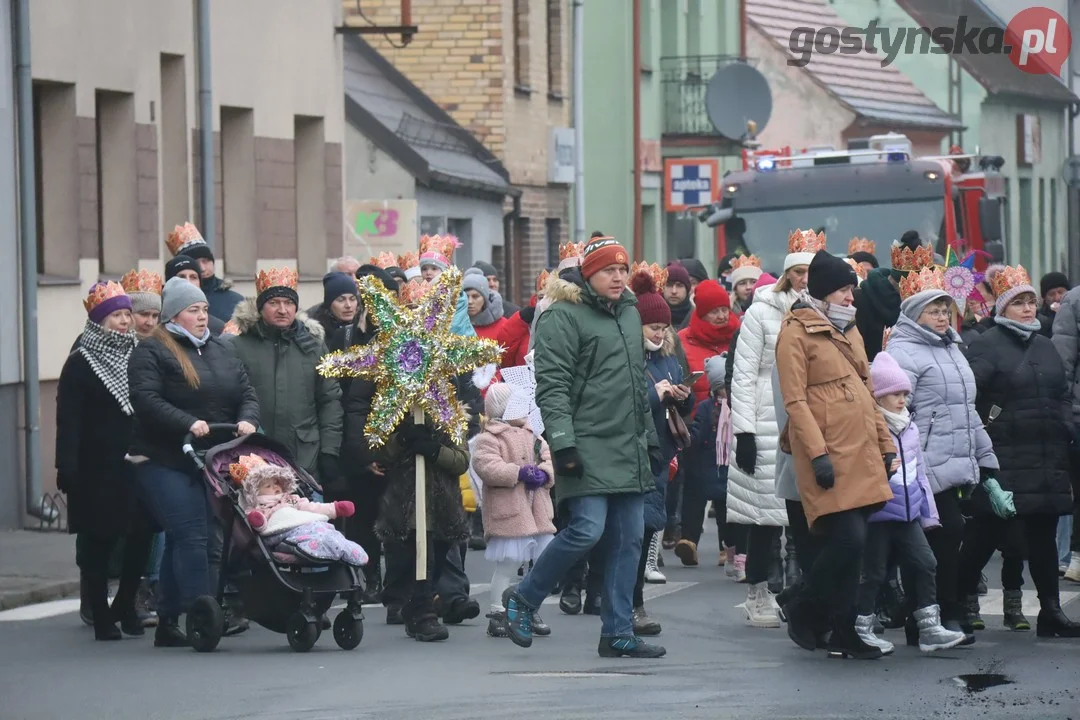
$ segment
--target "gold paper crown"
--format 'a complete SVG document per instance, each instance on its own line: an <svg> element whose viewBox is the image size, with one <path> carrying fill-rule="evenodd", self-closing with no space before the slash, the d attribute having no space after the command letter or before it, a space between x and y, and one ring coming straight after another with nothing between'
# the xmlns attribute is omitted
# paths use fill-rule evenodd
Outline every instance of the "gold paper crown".
<svg viewBox="0 0 1080 720"><path fill-rule="evenodd" d="M229 475L236 485L242 485L249 472L256 467L265 466L268 464L263 458L257 455L252 454L239 456L237 462L229 464Z"/></svg>
<svg viewBox="0 0 1080 720"><path fill-rule="evenodd" d="M876 244L874 241L864 238L854 237L849 241L848 248L848 255L852 255L857 252L868 252L866 253L874 254L876 250Z"/></svg>
<svg viewBox="0 0 1080 720"><path fill-rule="evenodd" d="M551 275L551 272L545 268L538 276L536 282L536 291L538 292L545 287Z"/></svg>
<svg viewBox="0 0 1080 720"><path fill-rule="evenodd" d="M231 335L235 336L240 334L240 329L238 325L234 320L229 320L223 327L221 333L224 335Z"/></svg>
<svg viewBox="0 0 1080 720"><path fill-rule="evenodd" d="M993 275L991 282L991 288L995 297L1000 297L1004 292L1022 285L1031 286L1030 276L1022 265L1018 265L1014 267L1006 266Z"/></svg>
<svg viewBox="0 0 1080 720"><path fill-rule="evenodd" d="M805 230L797 229L789 235L788 249L788 253L815 253L826 248L826 236L824 232L816 233L812 230Z"/></svg>
<svg viewBox="0 0 1080 720"><path fill-rule="evenodd" d="M585 242L578 243L569 242L559 246L559 259L562 261L571 258L579 258L584 256Z"/></svg>
<svg viewBox="0 0 1080 720"><path fill-rule="evenodd" d="M732 270L738 269L744 267L752 267L761 268L761 259L754 255L746 255L744 256L738 256L731 261L730 266Z"/></svg>
<svg viewBox="0 0 1080 720"><path fill-rule="evenodd" d="M163 290L163 280L161 276L155 272L145 269L140 270L131 270L121 278L121 284L125 292L129 293L136 292L151 293L161 295Z"/></svg>
<svg viewBox="0 0 1080 720"><path fill-rule="evenodd" d="M397 266L403 270L407 270L418 266L419 262L419 257L417 252L410 251L398 256L397 261Z"/></svg>
<svg viewBox="0 0 1080 720"><path fill-rule="evenodd" d="M891 247L891 263L894 270L909 272L916 271L932 266L934 262L933 251L929 245L920 245L914 252L907 246L902 245L896 240Z"/></svg>
<svg viewBox="0 0 1080 720"><path fill-rule="evenodd" d="M372 257L369 261L370 264L384 269L398 265L393 253L388 251L384 251L377 256Z"/></svg>
<svg viewBox="0 0 1080 720"><path fill-rule="evenodd" d="M205 244L205 241L200 232L191 222L186 222L182 225L177 225L169 235L166 241L167 246L170 252L175 256L190 245L201 244Z"/></svg>
<svg viewBox="0 0 1080 720"><path fill-rule="evenodd" d="M261 294L268 289L274 287L285 287L295 290L298 282L298 274L296 270L288 267L282 268L273 267L268 270L259 271L256 280L255 288L257 294Z"/></svg>
<svg viewBox="0 0 1080 720"><path fill-rule="evenodd" d="M667 283L668 273L666 269L655 263L636 262L632 265L630 273L631 277L643 271L649 273L652 277L657 292L662 292Z"/></svg>
<svg viewBox="0 0 1080 720"><path fill-rule="evenodd" d="M451 261L455 249L462 245L454 235L437 235L423 235L420 240L420 254L423 255L431 253L439 255Z"/></svg>
<svg viewBox="0 0 1080 720"><path fill-rule="evenodd" d="M899 281L899 290L902 298L906 299L920 292L927 290L945 290L944 272L938 267L924 266L920 270L910 272Z"/></svg>
<svg viewBox="0 0 1080 720"><path fill-rule="evenodd" d="M860 282L866 279L867 273L862 264L849 257L844 259L846 261L856 274L860 281Z"/></svg>
<svg viewBox="0 0 1080 720"><path fill-rule="evenodd" d="M112 298L125 295L124 288L118 283L113 281L96 283L90 290L87 297L84 301L84 307L88 313L105 301Z"/></svg>
<svg viewBox="0 0 1080 720"><path fill-rule="evenodd" d="M419 304L426 293L429 291L430 287L428 283L418 278L414 278L402 286L399 292L400 301L403 305L410 306L414 306Z"/></svg>

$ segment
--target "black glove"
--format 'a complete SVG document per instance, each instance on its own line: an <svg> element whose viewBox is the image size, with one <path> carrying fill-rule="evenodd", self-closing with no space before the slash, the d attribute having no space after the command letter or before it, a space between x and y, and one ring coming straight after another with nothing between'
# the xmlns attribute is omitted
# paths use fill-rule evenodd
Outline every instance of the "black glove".
<svg viewBox="0 0 1080 720"><path fill-rule="evenodd" d="M993 469L986 468L979 466L979 480L980 484L984 482L988 479L995 477L997 471Z"/></svg>
<svg viewBox="0 0 1080 720"><path fill-rule="evenodd" d="M335 487L339 484L340 476L340 465L338 457L327 453L320 453L317 462L317 467L320 481L324 488L331 487Z"/></svg>
<svg viewBox="0 0 1080 720"><path fill-rule="evenodd" d="M834 469L828 454L812 459L812 468L815 476L815 480L821 488L827 490L833 488L835 481Z"/></svg>
<svg viewBox="0 0 1080 720"><path fill-rule="evenodd" d="M649 447L648 452L650 469L654 478L662 471L664 464L662 453L659 447Z"/></svg>
<svg viewBox="0 0 1080 720"><path fill-rule="evenodd" d="M422 455L433 460L437 458L442 446L440 442L436 439L430 427L426 425L414 425L405 426L400 433L401 441L405 447L409 448L416 454Z"/></svg>
<svg viewBox="0 0 1080 720"><path fill-rule="evenodd" d="M555 451L553 461L556 474L557 475L579 478L583 477L584 471L582 460L575 447L569 447Z"/></svg>
<svg viewBox="0 0 1080 720"><path fill-rule="evenodd" d="M896 458L896 453L885 453L883 457L887 477L892 474L892 465Z"/></svg>
<svg viewBox="0 0 1080 720"><path fill-rule="evenodd" d="M736 464L739 469L750 475L754 474L756 467L756 458L757 454L756 441L756 436L751 433L741 433L736 435Z"/></svg>

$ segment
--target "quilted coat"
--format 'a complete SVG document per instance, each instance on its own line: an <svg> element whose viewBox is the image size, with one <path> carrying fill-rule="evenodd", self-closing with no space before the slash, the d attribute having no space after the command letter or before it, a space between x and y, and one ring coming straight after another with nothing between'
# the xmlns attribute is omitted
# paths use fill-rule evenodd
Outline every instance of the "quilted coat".
<svg viewBox="0 0 1080 720"><path fill-rule="evenodd" d="M799 493L810 527L821 516L852 509L870 507L877 509L892 497L883 462L883 455L897 452L885 423L873 397L869 369L861 334L852 326L845 334L839 331L815 309L797 303L784 321L777 343L776 360L782 392L789 417L786 437L795 465ZM816 482L811 460L827 454L835 471L835 485L823 490ZM732 482L729 475L729 504Z"/></svg>
<svg viewBox="0 0 1080 720"><path fill-rule="evenodd" d="M776 495L776 460L779 431L773 404L772 369L776 359L776 344L782 321L796 299L792 291L774 292L774 285L765 285L755 292L754 301L743 317L741 329L733 353L733 373L730 388L730 399L734 435L747 433L755 435L757 456L754 475L748 475L736 466L734 442L729 460L727 521L749 525L786 526L787 516L785 502Z"/></svg>
<svg viewBox="0 0 1080 720"><path fill-rule="evenodd" d="M975 484L979 478L979 468L998 469L998 463L991 442L975 409L976 393L975 379L970 366L959 348L959 335L952 329L943 337L919 325L902 313L891 333L886 350L909 376L912 390L908 405L921 438L924 465L934 494L956 487Z"/></svg>
<svg viewBox="0 0 1080 720"><path fill-rule="evenodd" d="M912 421L899 435L890 428L897 450L897 458L901 464L900 468L889 476L889 482L894 498L887 502L884 508L871 516L870 522L907 522L918 520L925 529L940 525L937 508L921 457L918 428Z"/></svg>
<svg viewBox="0 0 1080 720"><path fill-rule="evenodd" d="M518 538L556 532L553 522L554 510L549 489L554 485L554 473L549 449L545 441L536 439L531 429L500 422L489 422L482 433L476 436L472 454L472 466L483 484L484 507L483 518L485 538L499 537ZM549 481L540 489L528 490L518 479L519 468L528 464L536 464L548 475Z"/></svg>

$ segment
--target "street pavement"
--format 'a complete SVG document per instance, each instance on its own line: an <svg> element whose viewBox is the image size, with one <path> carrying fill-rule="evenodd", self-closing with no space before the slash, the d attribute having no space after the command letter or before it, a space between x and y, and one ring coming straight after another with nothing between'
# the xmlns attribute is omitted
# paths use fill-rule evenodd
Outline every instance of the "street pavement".
<svg viewBox="0 0 1080 720"><path fill-rule="evenodd" d="M77 601L64 601L0 612L0 716L3 720L96 719L122 720L331 719L369 718L383 720L592 720L598 718L1022 718L1080 718L1080 640L1039 640L1033 632L1013 633L1001 628L999 589L982 600L989 629L979 633L976 646L925 656L903 645L902 631L885 633L898 646L894 656L875 661L838 660L796 648L781 629L750 629L735 606L745 599L746 588L727 579L715 564L715 535L704 537L701 567L675 567L677 560L666 551L668 584L647 586L646 607L664 626L658 641L668 648L668 657L657 661L614 660L597 657L598 617L562 615L551 598L542 615L554 629L551 638L537 638L528 651L486 636L484 617L451 629L450 641L427 645L408 639L400 626L386 626L382 608L368 607L365 637L355 652L340 651L327 632L309 654L291 653L284 637L256 626L241 636L224 639L217 652L201 655L187 649L154 649L151 636L99 644L75 614ZM480 552L470 552L466 565L484 613L491 568ZM954 678L997 673L1010 683L973 693ZM1080 585L1062 582L1065 610L1080 617ZM1033 624L1038 605L1028 580L1026 609ZM997 586L998 565L988 568L992 588Z"/></svg>

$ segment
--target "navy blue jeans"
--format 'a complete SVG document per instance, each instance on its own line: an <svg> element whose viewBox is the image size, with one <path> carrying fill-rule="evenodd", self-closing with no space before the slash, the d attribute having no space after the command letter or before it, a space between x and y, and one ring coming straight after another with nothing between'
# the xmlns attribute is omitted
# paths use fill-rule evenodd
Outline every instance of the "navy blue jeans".
<svg viewBox="0 0 1080 720"><path fill-rule="evenodd" d="M601 636L606 637L626 637L634 635L632 622L633 596L644 532L644 496L640 494L619 494L569 498L560 505L571 513L567 527L560 531L536 561L532 569L516 589L529 608L538 609L551 590L575 563L582 559L603 538L606 551L604 583L601 593Z"/></svg>
<svg viewBox="0 0 1080 720"><path fill-rule="evenodd" d="M194 599L202 595L211 593L208 547L214 521L205 487L194 472L183 472L147 461L137 466L135 475L148 507L165 534L165 548L160 570L158 611L163 618L174 619L187 610Z"/></svg>

